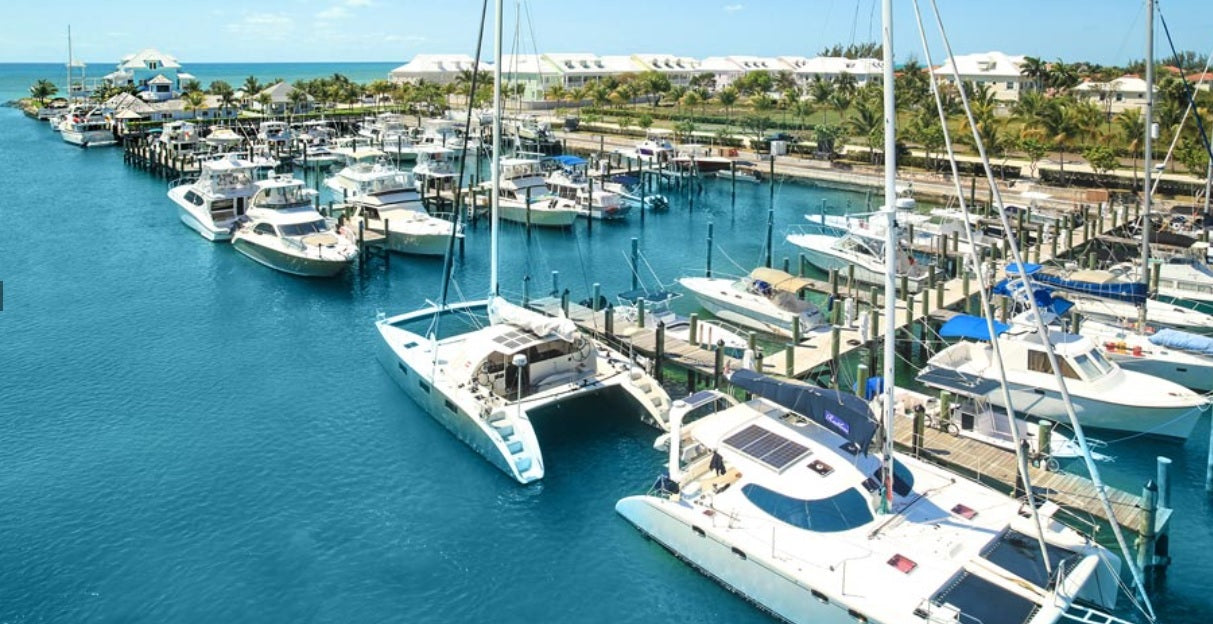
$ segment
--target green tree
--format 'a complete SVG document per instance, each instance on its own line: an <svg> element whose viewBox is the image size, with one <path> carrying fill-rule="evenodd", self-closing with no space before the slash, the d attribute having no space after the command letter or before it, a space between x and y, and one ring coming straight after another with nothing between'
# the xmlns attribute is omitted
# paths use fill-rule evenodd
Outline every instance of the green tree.
<svg viewBox="0 0 1213 624"><path fill-rule="evenodd" d="M57 86L51 81L44 79L39 79L33 85L29 87L29 91L32 98L38 102L40 106L45 107L47 100L54 96L58 91Z"/></svg>
<svg viewBox="0 0 1213 624"><path fill-rule="evenodd" d="M859 101L855 108L854 115L846 122L853 136L863 138L869 150L869 162L875 165L876 161L874 153L876 147L883 139L883 129L884 125L883 110L879 108L878 103L868 99L864 99Z"/></svg>
<svg viewBox="0 0 1213 624"><path fill-rule="evenodd" d="M196 119L198 110L205 107L206 99L206 95L200 90L195 90L191 91L186 91L182 96L184 110L192 112L192 117Z"/></svg>
<svg viewBox="0 0 1213 624"><path fill-rule="evenodd" d="M271 108L273 103L271 95L267 92L263 91L256 96L256 101L260 106L262 114L269 116L272 112Z"/></svg>
<svg viewBox="0 0 1213 624"><path fill-rule="evenodd" d="M750 104L756 112L765 112L771 110L775 105L775 100L769 96L764 92L750 98Z"/></svg>
<svg viewBox="0 0 1213 624"><path fill-rule="evenodd" d="M1143 117L1139 109L1134 108L1123 111L1116 116L1115 123L1125 147L1132 156L1133 185L1132 189L1136 192L1137 184L1137 162L1144 143L1145 126Z"/></svg>
<svg viewBox="0 0 1213 624"><path fill-rule="evenodd" d="M640 116L637 121L638 125L643 129L647 131L653 124L653 118L647 113Z"/></svg>
<svg viewBox="0 0 1213 624"><path fill-rule="evenodd" d="M1030 176L1034 178L1037 176L1037 165L1040 159L1043 158L1048 151L1048 145L1034 136L1026 136L1019 139L1017 147L1028 158L1030 169Z"/></svg>
<svg viewBox="0 0 1213 624"><path fill-rule="evenodd" d="M739 94L736 88L729 86L719 92L717 98L721 105L725 107L726 117L731 118L731 108L738 100Z"/></svg>
<svg viewBox="0 0 1213 624"><path fill-rule="evenodd" d="M292 115L299 113L306 107L309 96L306 92L300 89L295 89L290 91L287 97L290 104L290 110Z"/></svg>
<svg viewBox="0 0 1213 624"><path fill-rule="evenodd" d="M749 115L742 119L741 124L742 129L747 131L753 136L756 141L760 141L764 136L767 130L770 126L770 118L764 115Z"/></svg>
<svg viewBox="0 0 1213 624"><path fill-rule="evenodd" d="M814 102L819 109L826 110L831 106L831 98L834 93L834 84L826 80L819 74L813 77L808 86L808 95ZM824 119L828 122L828 114Z"/></svg>
<svg viewBox="0 0 1213 624"><path fill-rule="evenodd" d="M189 93L202 92L203 90L201 83L197 80L188 80L181 85L182 91L184 93Z"/></svg>
<svg viewBox="0 0 1213 624"><path fill-rule="evenodd" d="M1083 156L1096 174L1098 174L1106 187L1106 174L1116 168L1119 164L1114 150L1108 146L1103 144L1096 144L1090 146L1084 150Z"/></svg>
<svg viewBox="0 0 1213 624"><path fill-rule="evenodd" d="M1041 59L1036 57L1026 56L1020 66L1020 74L1031 82L1035 92L1043 91L1045 80L1048 74L1048 69L1047 64Z"/></svg>
<svg viewBox="0 0 1213 624"><path fill-rule="evenodd" d="M836 152L835 149L837 139L841 136L842 131L840 127L836 125L827 123L816 124L814 129L814 133L817 146L817 153L831 159Z"/></svg>
<svg viewBox="0 0 1213 624"><path fill-rule="evenodd" d="M693 141L693 134L696 129L696 124L692 121L688 119L678 121L674 126L674 129L680 141L684 142L684 143Z"/></svg>
<svg viewBox="0 0 1213 624"><path fill-rule="evenodd" d="M649 97L651 106L655 107L658 106L663 94L670 92L673 86L668 77L664 74L654 70L650 70L639 75L635 81L641 93L645 94Z"/></svg>

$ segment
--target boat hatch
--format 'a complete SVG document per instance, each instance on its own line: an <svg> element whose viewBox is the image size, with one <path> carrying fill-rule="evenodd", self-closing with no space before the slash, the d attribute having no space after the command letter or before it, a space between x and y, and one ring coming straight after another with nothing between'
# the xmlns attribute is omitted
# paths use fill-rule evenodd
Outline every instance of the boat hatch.
<svg viewBox="0 0 1213 624"><path fill-rule="evenodd" d="M752 424L724 439L725 445L769 467L777 472L781 472L790 465L811 453L807 447L757 425Z"/></svg>
<svg viewBox="0 0 1213 624"><path fill-rule="evenodd" d="M987 547L982 557L994 564L1010 572L1039 587L1048 587L1050 580L1041 559L1041 552L1038 541L1034 538L1016 531L1008 531ZM1076 555L1073 551L1053 545L1046 545L1051 569L1057 570L1062 561Z"/></svg>
<svg viewBox="0 0 1213 624"><path fill-rule="evenodd" d="M946 604L960 612L960 622L980 622L984 624L1023 624L1031 620L1039 609L1039 605L1031 600L1009 591L991 582L963 570L951 580L932 599L933 605L942 606Z"/></svg>
<svg viewBox="0 0 1213 624"><path fill-rule="evenodd" d="M978 515L977 511L963 504L957 504L950 510L954 513L966 519L971 520Z"/></svg>
<svg viewBox="0 0 1213 624"><path fill-rule="evenodd" d="M918 564L912 560L900 554L895 554L887 563L902 573L907 574L911 572L918 567Z"/></svg>

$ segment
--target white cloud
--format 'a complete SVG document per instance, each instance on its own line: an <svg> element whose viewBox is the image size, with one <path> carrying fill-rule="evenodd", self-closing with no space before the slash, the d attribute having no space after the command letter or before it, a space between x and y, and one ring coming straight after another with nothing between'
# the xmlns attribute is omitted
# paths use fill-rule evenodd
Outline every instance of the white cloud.
<svg viewBox="0 0 1213 624"><path fill-rule="evenodd" d="M745 7L741 4L731 4L723 6L723 11L731 13L740 11Z"/></svg>
<svg viewBox="0 0 1213 624"><path fill-rule="evenodd" d="M295 25L294 21L290 16L279 13L245 13L239 21L227 24L225 28L228 32L241 37L254 37L264 40L278 41L286 39L289 33L293 30Z"/></svg>
<svg viewBox="0 0 1213 624"><path fill-rule="evenodd" d="M316 13L316 19L323 21L328 21L349 18L350 14L347 8L343 5L335 5Z"/></svg>

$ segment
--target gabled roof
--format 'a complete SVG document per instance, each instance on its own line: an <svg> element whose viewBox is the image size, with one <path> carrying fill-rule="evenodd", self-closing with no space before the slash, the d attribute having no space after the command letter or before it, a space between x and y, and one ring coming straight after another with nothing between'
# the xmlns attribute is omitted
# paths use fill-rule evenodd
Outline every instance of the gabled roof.
<svg viewBox="0 0 1213 624"><path fill-rule="evenodd" d="M458 72L472 69L476 60L465 54L418 54L407 63L392 70L391 74ZM483 71L492 71L492 63L482 61L478 68Z"/></svg>
<svg viewBox="0 0 1213 624"><path fill-rule="evenodd" d="M264 89L258 93L258 98L263 94L269 94L273 103L286 103L290 101L289 96L297 89L286 82L279 82ZM310 102L315 100L312 96L307 95L306 99Z"/></svg>
<svg viewBox="0 0 1213 624"><path fill-rule="evenodd" d="M697 59L690 57L683 57L671 54L639 53L631 56L634 61L643 66L645 70L651 70L665 73L695 71L700 70L700 63Z"/></svg>
<svg viewBox="0 0 1213 624"><path fill-rule="evenodd" d="M114 95L105 102L104 106L115 111L130 111L141 115L145 115L154 112L154 108L139 98L129 93L124 92Z"/></svg>
<svg viewBox="0 0 1213 624"><path fill-rule="evenodd" d="M503 55L501 70L503 74L555 74L562 73L558 67L545 61L539 54L517 54L515 55Z"/></svg>
<svg viewBox="0 0 1213 624"><path fill-rule="evenodd" d="M883 64L881 60L871 58L851 59L840 57L814 57L795 70L798 75L836 75L845 73L861 75L869 75L880 74L883 70Z"/></svg>
<svg viewBox="0 0 1213 624"><path fill-rule="evenodd" d="M148 81L148 85L170 85L174 82L163 75L163 74L159 74Z"/></svg>
<svg viewBox="0 0 1213 624"><path fill-rule="evenodd" d="M180 68L181 66L176 59L153 48L146 48L134 54L123 57L119 65L119 69L137 69L146 68L146 61L158 61L163 68Z"/></svg>
<svg viewBox="0 0 1213 624"><path fill-rule="evenodd" d="M1143 94L1147 91L1146 81L1136 75L1128 74L1107 82L1098 82L1086 81L1076 86L1073 90L1085 92L1108 91L1114 93L1139 93ZM1155 88L1157 92L1157 85Z"/></svg>
<svg viewBox="0 0 1213 624"><path fill-rule="evenodd" d="M997 51L956 56L955 63L959 74L963 77L1016 78L1021 76L1020 69L1025 57L1021 55L1013 56ZM932 71L934 75L945 78L953 75L952 60L950 59Z"/></svg>

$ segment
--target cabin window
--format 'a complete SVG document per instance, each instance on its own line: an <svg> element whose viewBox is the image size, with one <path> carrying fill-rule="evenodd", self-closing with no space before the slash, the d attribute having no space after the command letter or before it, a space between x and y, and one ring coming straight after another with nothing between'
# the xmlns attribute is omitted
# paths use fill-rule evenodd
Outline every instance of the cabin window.
<svg viewBox="0 0 1213 624"><path fill-rule="evenodd" d="M203 198L193 191L188 191L185 196L185 200L197 206L201 206L204 202Z"/></svg>
<svg viewBox="0 0 1213 624"><path fill-rule="evenodd" d="M1062 375L1067 378L1076 379L1081 379L1081 378L1068 358L1059 358Z"/></svg>
<svg viewBox="0 0 1213 624"><path fill-rule="evenodd" d="M753 504L776 519L793 526L818 532L836 532L849 530L870 523L874 519L866 497L854 488L848 489L827 498L812 500L794 498L756 484L747 484L742 487L742 493Z"/></svg>
<svg viewBox="0 0 1213 624"><path fill-rule="evenodd" d="M419 380L418 385L419 383L419 387L423 392L428 393L430 392L430 386L423 381Z"/></svg>
<svg viewBox="0 0 1213 624"><path fill-rule="evenodd" d="M1082 371L1083 376L1088 379L1096 379L1102 376L1103 372L1095 362L1085 354L1081 354L1074 358L1074 362L1078 369ZM1063 369L1067 367L1063 366Z"/></svg>
<svg viewBox="0 0 1213 624"><path fill-rule="evenodd" d="M445 408L453 413L458 413L458 410L455 404L449 400L445 400L444 403Z"/></svg>
<svg viewBox="0 0 1213 624"><path fill-rule="evenodd" d="M732 552L742 560L746 560L747 556L744 551L736 547L732 547Z"/></svg>
<svg viewBox="0 0 1213 624"><path fill-rule="evenodd" d="M701 528L696 526L692 526L692 529L695 534L700 537L705 537L705 533L704 529Z"/></svg>
<svg viewBox="0 0 1213 624"><path fill-rule="evenodd" d="M402 362L398 362L398 367L401 372L406 375L409 373L408 369Z"/></svg>
<svg viewBox="0 0 1213 624"><path fill-rule="evenodd" d="M1027 363L1029 371L1051 374L1053 371L1049 363L1047 354L1041 351L1035 350L1029 350Z"/></svg>
<svg viewBox="0 0 1213 624"><path fill-rule="evenodd" d="M829 598L823 593L817 590L811 589L811 593L815 599L824 604L829 604Z"/></svg>
<svg viewBox="0 0 1213 624"><path fill-rule="evenodd" d="M254 228L254 233L263 235L274 236L275 232L272 225L265 223L258 223Z"/></svg>
<svg viewBox="0 0 1213 624"><path fill-rule="evenodd" d="M1103 373L1106 374L1113 370L1113 365L1100 353L1098 349L1095 349L1088 353L1090 357Z"/></svg>
<svg viewBox="0 0 1213 624"><path fill-rule="evenodd" d="M323 220L292 224L285 224L279 227L283 236L291 236L289 237L302 236L324 232L327 228Z"/></svg>

